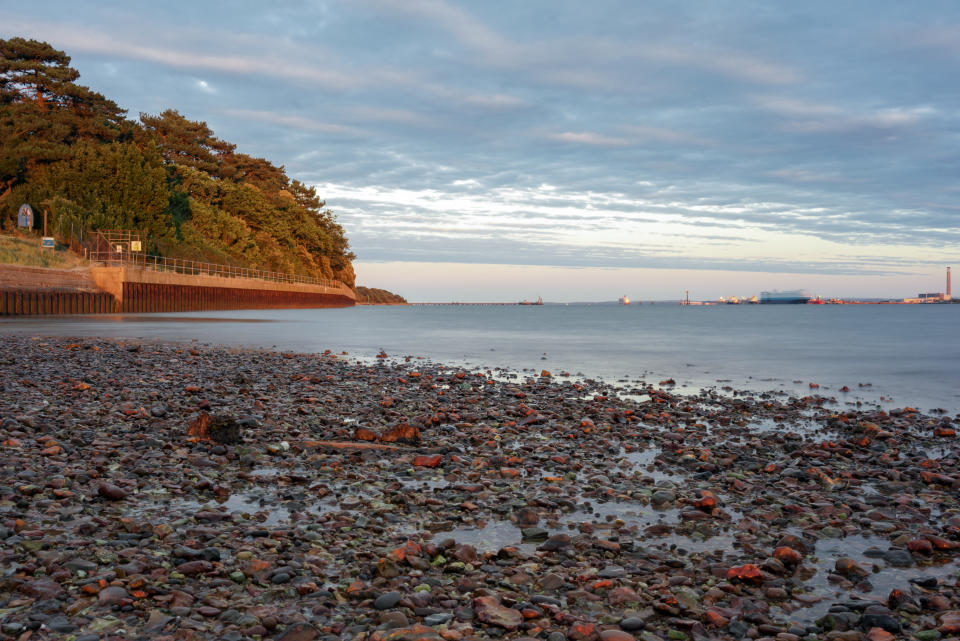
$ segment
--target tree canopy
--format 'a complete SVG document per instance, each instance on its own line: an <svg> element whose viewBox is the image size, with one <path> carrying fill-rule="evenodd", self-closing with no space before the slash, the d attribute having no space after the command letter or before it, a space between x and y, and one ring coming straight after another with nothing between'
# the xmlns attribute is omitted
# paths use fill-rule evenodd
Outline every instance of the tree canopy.
<svg viewBox="0 0 960 641"><path fill-rule="evenodd" d="M54 233L66 236L82 229L136 229L148 233L148 249L161 255L274 270L339 280L354 287L353 256L343 230L314 188L288 177L284 167L237 151L235 145L217 137L207 123L190 120L172 108L157 115L141 114L138 122L127 118L126 111L105 97L76 82L81 74L70 66L70 57L47 43L20 38L0 39L0 226L9 229L16 225L16 211L21 203L30 203L36 210L47 209Z"/></svg>
<svg viewBox="0 0 960 641"><path fill-rule="evenodd" d="M356 287L357 302L363 304L407 304L406 298L383 289L375 288L369 288L361 286Z"/></svg>

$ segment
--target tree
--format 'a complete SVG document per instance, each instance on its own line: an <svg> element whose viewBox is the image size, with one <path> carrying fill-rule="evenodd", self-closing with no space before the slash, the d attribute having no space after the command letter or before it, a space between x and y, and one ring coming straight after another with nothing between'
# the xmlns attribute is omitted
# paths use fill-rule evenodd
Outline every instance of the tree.
<svg viewBox="0 0 960 641"><path fill-rule="evenodd" d="M127 120L124 110L100 94L76 83L80 74L70 66L70 57L46 43L20 38L0 40L0 222L12 226L20 202L50 209L53 233L66 234L88 228L126 228L146 231L153 250L180 257L232 263L341 280L353 286L352 254L344 231L314 188L288 177L283 166L236 151L234 145L218 138L206 123L191 121L172 109L155 116L141 114L139 123Z"/></svg>
<svg viewBox="0 0 960 641"><path fill-rule="evenodd" d="M117 142L106 144L83 141L74 145L72 158L53 164L31 182L23 195L26 201L40 205L43 201L56 202L51 223L55 228L64 226L58 219L70 220L87 229L136 229L145 231L151 239L172 238L176 229L168 212L169 198L166 175L161 158L155 147L142 150L131 142Z"/></svg>
<svg viewBox="0 0 960 641"><path fill-rule="evenodd" d="M188 120L177 111L168 109L157 116L140 113L140 120L146 133L156 142L163 156L168 163L190 166L213 175L219 175L219 170L222 160L222 156L233 152L236 146L216 138L206 123Z"/></svg>
<svg viewBox="0 0 960 641"><path fill-rule="evenodd" d="M46 43L22 38L13 38L8 40L0 40L0 104L11 104L31 102L45 111L61 108L69 111L81 122L85 120L95 121L97 126L109 132L109 138L115 137L116 131L124 125L126 112L104 96L74 82L81 75L69 65L70 57Z"/></svg>
<svg viewBox="0 0 960 641"><path fill-rule="evenodd" d="M65 93L64 88L73 84L80 74L69 66L70 57L46 43L20 38L14 38L7 40L0 40L0 100L4 103L20 102L30 100L42 104L62 102Z"/></svg>
<svg viewBox="0 0 960 641"><path fill-rule="evenodd" d="M242 153L231 153L223 156L222 165L219 170L219 175L224 178L236 182L245 182L255 186L265 192L274 193L285 189L289 181L282 166L278 168L265 159L253 157Z"/></svg>
<svg viewBox="0 0 960 641"><path fill-rule="evenodd" d="M45 165L70 157L70 145L79 140L113 141L130 130L130 124L124 117L125 111L101 95L74 82L79 78L79 72L69 66L70 57L46 43L20 38L0 40L0 201L4 200L17 184L28 180L29 174Z"/></svg>

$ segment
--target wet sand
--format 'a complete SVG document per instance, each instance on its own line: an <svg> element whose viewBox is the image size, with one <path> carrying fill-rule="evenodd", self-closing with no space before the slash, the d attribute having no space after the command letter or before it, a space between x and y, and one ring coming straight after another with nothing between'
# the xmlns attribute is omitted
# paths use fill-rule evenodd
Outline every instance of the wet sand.
<svg viewBox="0 0 960 641"><path fill-rule="evenodd" d="M383 641L527 637L558 641L776 638L781 639L941 638L960 633L960 480L956 417L842 406L828 398L712 391L690 396L675 394L667 383L628 393L602 382L451 368L410 357L358 363L348 355L283 353L181 344L7 335L0 359L0 541L0 639L341 639ZM231 426L222 434L188 429L205 414Z"/></svg>

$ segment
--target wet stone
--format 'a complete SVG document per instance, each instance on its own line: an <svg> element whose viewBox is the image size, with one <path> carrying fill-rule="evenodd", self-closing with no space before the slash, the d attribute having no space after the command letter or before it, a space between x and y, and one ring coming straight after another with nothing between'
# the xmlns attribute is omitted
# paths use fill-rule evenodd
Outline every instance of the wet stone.
<svg viewBox="0 0 960 641"><path fill-rule="evenodd" d="M545 541L549 536L549 531L538 527L528 527L520 530L524 541Z"/></svg>
<svg viewBox="0 0 960 641"><path fill-rule="evenodd" d="M426 616L424 619L424 624L431 626L442 625L450 622L453 618L453 614L449 613L436 613Z"/></svg>
<svg viewBox="0 0 960 641"><path fill-rule="evenodd" d="M644 619L639 617L630 617L622 619L619 623L619 626L624 630L630 632L644 630L646 627L646 623Z"/></svg>
<svg viewBox="0 0 960 641"><path fill-rule="evenodd" d="M541 551L556 551L567 547L571 545L572 541L570 536L564 533L560 533L549 537L544 543L540 545L537 549Z"/></svg>
<svg viewBox="0 0 960 641"><path fill-rule="evenodd" d="M671 490L661 489L654 492L651 497L651 502L655 505L662 505L674 502L676 499L676 493Z"/></svg>
<svg viewBox="0 0 960 641"><path fill-rule="evenodd" d="M388 629L403 628L409 626L409 621L407 617L403 612L397 611L391 611L389 612L383 612L378 619L381 627Z"/></svg>
<svg viewBox="0 0 960 641"><path fill-rule="evenodd" d="M882 557L889 565L896 567L909 567L914 565L914 559L908 550L891 549L885 552L884 552Z"/></svg>
<svg viewBox="0 0 960 641"><path fill-rule="evenodd" d="M79 627L71 622L65 617L61 616L57 616L46 620L44 624L50 629L56 632L63 633L69 633L74 631Z"/></svg>
<svg viewBox="0 0 960 641"><path fill-rule="evenodd" d="M888 614L875 614L869 613L863 615L859 621L859 625L862 629L867 630L874 628L880 628L892 634L899 634L901 631L901 626L898 620Z"/></svg>
<svg viewBox="0 0 960 641"><path fill-rule="evenodd" d="M960 590L957 581L960 499L955 490L960 441L932 434L944 421L919 412L843 404L785 393L719 389L688 393L646 382L607 382L523 373L471 371L412 358L404 363L357 364L349 358L157 343L134 353L111 341L91 338L82 350L60 340L5 335L5 358L17 358L16 377L0 367L0 384L17 392L0 395L0 417L24 417L0 422L0 586L0 636L95 634L104 638L293 639L401 641L470 641L486 638L594 641L741 639L888 641L889 637L950 638L960 631ZM252 420L231 445L184 433L189 422L207 407ZM116 500L100 492L105 483L119 489Z"/></svg>
<svg viewBox="0 0 960 641"><path fill-rule="evenodd" d="M626 570L622 567L615 565L608 565L598 572L597 576L604 579L613 579L622 577L626 575Z"/></svg>
<svg viewBox="0 0 960 641"><path fill-rule="evenodd" d="M380 610L384 610L395 607L402 598L401 593L395 591L391 592L385 593L376 598L373 604L376 609Z"/></svg>
<svg viewBox="0 0 960 641"><path fill-rule="evenodd" d="M102 482L98 484L97 493L102 497L109 500L122 500L128 496L128 492L125 490L111 483Z"/></svg>
<svg viewBox="0 0 960 641"><path fill-rule="evenodd" d="M112 605L129 598L130 596L126 589L120 586L109 586L99 591L97 596L98 602L102 605Z"/></svg>
<svg viewBox="0 0 960 641"><path fill-rule="evenodd" d="M312 641L319 636L319 631L312 625L308 623L295 623L287 627L277 638L280 641Z"/></svg>
<svg viewBox="0 0 960 641"><path fill-rule="evenodd" d="M64 567L74 572L81 571L89 573L95 571L98 567L96 563L83 559L72 559L64 563Z"/></svg>
<svg viewBox="0 0 960 641"><path fill-rule="evenodd" d="M518 628L523 620L522 615L518 610L501 605L494 597L485 597L474 598L474 607L477 617L481 622L508 630L514 630Z"/></svg>

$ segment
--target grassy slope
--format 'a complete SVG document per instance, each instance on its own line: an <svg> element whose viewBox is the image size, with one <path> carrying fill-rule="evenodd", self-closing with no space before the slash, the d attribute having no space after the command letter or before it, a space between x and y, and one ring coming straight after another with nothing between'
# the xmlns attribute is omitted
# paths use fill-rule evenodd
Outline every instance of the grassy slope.
<svg viewBox="0 0 960 641"><path fill-rule="evenodd" d="M85 264L84 260L66 249L58 249L54 250L42 249L38 238L24 238L12 236L0 236L0 264L10 264L26 266L68 269Z"/></svg>

